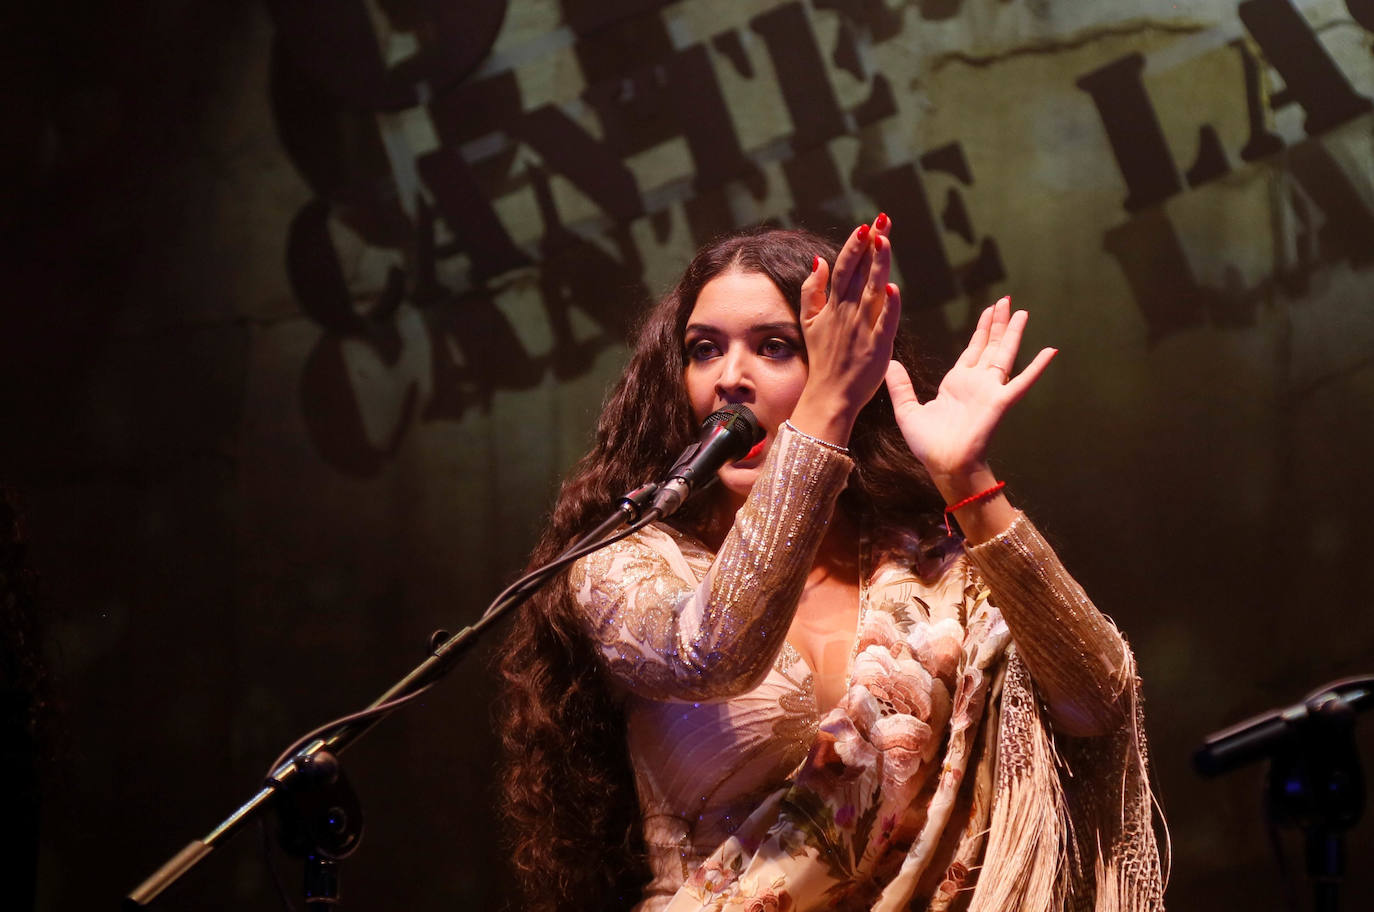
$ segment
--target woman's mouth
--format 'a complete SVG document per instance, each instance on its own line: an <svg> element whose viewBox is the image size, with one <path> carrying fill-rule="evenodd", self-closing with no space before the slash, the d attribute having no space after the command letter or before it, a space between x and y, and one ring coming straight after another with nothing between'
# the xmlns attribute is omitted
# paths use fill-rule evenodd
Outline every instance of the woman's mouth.
<svg viewBox="0 0 1374 912"><path fill-rule="evenodd" d="M764 452L767 442L766 437L755 444L748 453L736 462L747 462L754 459Z"/></svg>

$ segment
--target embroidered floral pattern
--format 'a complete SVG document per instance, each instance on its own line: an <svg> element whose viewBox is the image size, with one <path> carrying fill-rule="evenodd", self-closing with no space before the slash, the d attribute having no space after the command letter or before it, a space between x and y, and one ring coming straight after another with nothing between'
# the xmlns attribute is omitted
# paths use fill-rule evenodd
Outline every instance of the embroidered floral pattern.
<svg viewBox="0 0 1374 912"><path fill-rule="evenodd" d="M715 560L699 543L667 527L656 527L577 564L569 581L610 674L630 691L626 703L653 877L645 907L660 912L785 912L919 908L939 912L977 888L979 866L998 857L988 851L1003 705L999 698L1009 661L1010 633L986 586L961 550L942 547L924 550L915 535L892 533L865 554L873 573L866 582L845 694L835 708L818 719L809 678L779 624L755 622L795 605L797 555L792 531L757 549L726 546ZM771 500L756 512L754 494L734 527L756 536L798 516L792 483L827 487L811 470L788 463L760 473ZM721 684L709 670L719 657L736 673L766 673L763 683L741 691L738 677ZM1047 584L1031 594L1054 605L1063 596ZM731 597L706 596L710 575ZM1028 568L1024 585L1049 578ZM1047 545L1037 560L1052 561Z"/></svg>

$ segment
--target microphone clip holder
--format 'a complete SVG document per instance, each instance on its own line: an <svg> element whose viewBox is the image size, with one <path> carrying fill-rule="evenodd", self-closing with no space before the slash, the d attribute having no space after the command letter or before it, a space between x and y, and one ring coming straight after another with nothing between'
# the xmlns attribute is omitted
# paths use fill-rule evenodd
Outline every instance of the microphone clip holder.
<svg viewBox="0 0 1374 912"><path fill-rule="evenodd" d="M617 507L624 516L627 524L636 522L644 515L645 511L652 507L662 486L657 483L651 482L640 486L622 496L617 502Z"/></svg>
<svg viewBox="0 0 1374 912"><path fill-rule="evenodd" d="M282 787L284 791L274 804L278 825L279 843L288 854L303 861L305 903L307 908L320 908L337 905L339 897L339 879L338 862L357 850L363 829L363 815L360 802L336 756L330 752L322 750L297 760L299 774Z"/></svg>

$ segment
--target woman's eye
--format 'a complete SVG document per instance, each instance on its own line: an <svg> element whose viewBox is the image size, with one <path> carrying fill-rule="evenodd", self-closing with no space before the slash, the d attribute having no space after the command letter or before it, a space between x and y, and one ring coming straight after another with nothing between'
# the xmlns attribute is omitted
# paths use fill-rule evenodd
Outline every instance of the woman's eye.
<svg viewBox="0 0 1374 912"><path fill-rule="evenodd" d="M688 349L688 353L689 357L695 360L704 360L715 356L719 352L714 343L707 340L700 340L689 344Z"/></svg>
<svg viewBox="0 0 1374 912"><path fill-rule="evenodd" d="M772 338L765 341L761 347L761 353L766 356L776 358L789 356L795 352L795 348L793 344L787 340L776 338Z"/></svg>

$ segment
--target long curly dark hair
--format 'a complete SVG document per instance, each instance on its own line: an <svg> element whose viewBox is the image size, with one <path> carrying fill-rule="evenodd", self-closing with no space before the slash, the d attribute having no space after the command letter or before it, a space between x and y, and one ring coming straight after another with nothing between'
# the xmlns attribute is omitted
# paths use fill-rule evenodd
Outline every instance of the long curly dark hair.
<svg viewBox="0 0 1374 912"><path fill-rule="evenodd" d="M566 585L556 579L522 607L502 652L503 696L498 725L504 750L503 808L509 824L513 866L524 891L523 907L533 910L597 910L630 908L649 879L622 707L600 672L599 661ZM718 238L697 253L676 286L648 314L638 332L627 369L608 396L597 427L595 444L564 481L544 534L530 558L531 568L548 562L607 514L614 499L648 480L659 478L698 432L684 386L684 329L701 289L712 279L731 270L767 275L796 313L813 256L833 263L837 249L825 239L805 231L758 228ZM858 522L884 520L931 533L943 504L925 472L901 438L884 388L859 414L849 444L856 465L838 507ZM903 334L899 333L894 356L905 364L923 395L931 392ZM699 535L708 513L693 501L673 521Z"/></svg>

